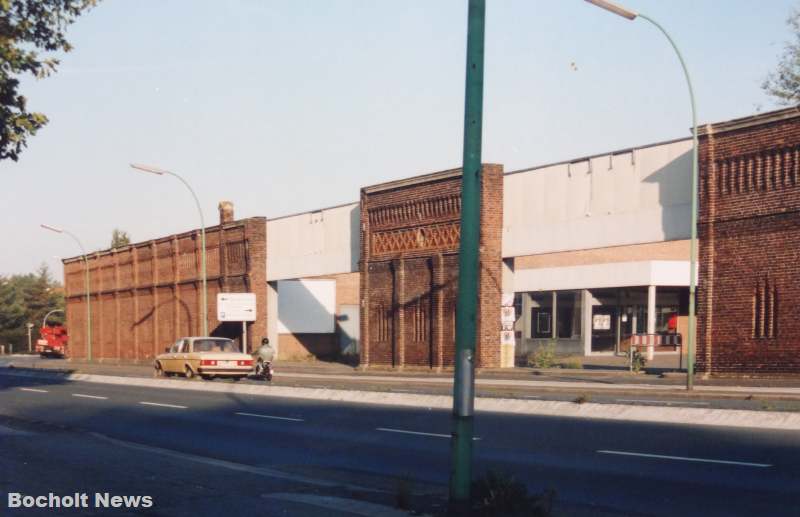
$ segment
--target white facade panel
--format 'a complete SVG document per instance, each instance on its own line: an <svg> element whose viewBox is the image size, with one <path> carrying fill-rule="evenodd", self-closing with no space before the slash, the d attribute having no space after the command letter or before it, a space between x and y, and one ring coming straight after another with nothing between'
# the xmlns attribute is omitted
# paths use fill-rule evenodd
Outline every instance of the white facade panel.
<svg viewBox="0 0 800 517"><path fill-rule="evenodd" d="M691 140L687 139L616 154L611 154L573 163L563 163L504 176L503 257L510 257L564 251L683 239L690 237L691 166Z"/></svg>
<svg viewBox="0 0 800 517"><path fill-rule="evenodd" d="M278 299L278 333L334 333L334 322L336 287L336 280L289 280L291 281L277 281Z"/></svg>
<svg viewBox="0 0 800 517"><path fill-rule="evenodd" d="M358 264L360 248L360 212L358 203L353 203L348 205L290 216L267 221L267 281L302 278L358 271Z"/></svg>
<svg viewBox="0 0 800 517"><path fill-rule="evenodd" d="M635 261L549 268L517 269L514 275L514 291L518 292L608 288L642 286L673 286L678 287L689 286L690 272L690 261Z"/></svg>

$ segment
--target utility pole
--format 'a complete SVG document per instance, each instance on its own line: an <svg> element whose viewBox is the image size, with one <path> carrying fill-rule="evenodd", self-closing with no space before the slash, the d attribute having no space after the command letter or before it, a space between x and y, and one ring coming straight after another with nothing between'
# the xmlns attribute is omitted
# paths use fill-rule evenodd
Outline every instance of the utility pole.
<svg viewBox="0 0 800 517"><path fill-rule="evenodd" d="M32 351L32 329L34 325L32 325L34 324L29 322L26 326L27 326L28 340L28 352L31 353Z"/></svg>
<svg viewBox="0 0 800 517"><path fill-rule="evenodd" d="M452 425L449 505L451 514L458 515L463 513L470 503L470 487L472 479L472 462L474 407L474 360L476 340L479 258L482 124L485 16L485 0L469 0L468 17L464 134L462 180L462 202L459 259L458 293L456 311L456 341Z"/></svg>

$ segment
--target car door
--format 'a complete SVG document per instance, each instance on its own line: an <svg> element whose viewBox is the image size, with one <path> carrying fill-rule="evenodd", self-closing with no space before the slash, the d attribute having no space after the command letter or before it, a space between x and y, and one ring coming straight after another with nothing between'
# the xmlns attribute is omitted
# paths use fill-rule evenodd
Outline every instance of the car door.
<svg viewBox="0 0 800 517"><path fill-rule="evenodd" d="M178 353L182 340L179 340L172 344L163 362L163 367L165 372L174 373L182 371L178 369L179 367Z"/></svg>
<svg viewBox="0 0 800 517"><path fill-rule="evenodd" d="M190 358L192 341L188 338L183 340L180 352L180 371L183 372L187 364L191 363ZM194 372L197 372L197 365L192 364L191 366Z"/></svg>

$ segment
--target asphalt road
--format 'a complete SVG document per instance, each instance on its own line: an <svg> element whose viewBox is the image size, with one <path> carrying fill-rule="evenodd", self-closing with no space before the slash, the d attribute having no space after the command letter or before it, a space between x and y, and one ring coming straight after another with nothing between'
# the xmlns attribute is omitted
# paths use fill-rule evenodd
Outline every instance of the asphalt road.
<svg viewBox="0 0 800 517"><path fill-rule="evenodd" d="M71 382L61 383L0 375L0 414L26 421L39 421L103 435L118 440L151 447L137 450L139 456L164 457L162 449L192 456L194 463L225 470L214 461L271 469L308 478L334 480L359 486L398 476L408 476L418 490L435 492L446 486L449 460L449 412L437 410L334 403L266 397ZM800 435L791 432L611 422L483 413L476 417L475 465L479 473L491 468L504 471L527 483L532 491L555 488L562 509L591 509L588 514L635 515L797 515L800 502ZM109 465L109 473L119 466Z"/></svg>

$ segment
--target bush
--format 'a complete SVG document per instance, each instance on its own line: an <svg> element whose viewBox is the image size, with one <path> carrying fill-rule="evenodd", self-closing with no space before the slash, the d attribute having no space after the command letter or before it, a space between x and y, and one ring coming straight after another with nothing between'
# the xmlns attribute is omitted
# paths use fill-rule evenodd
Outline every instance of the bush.
<svg viewBox="0 0 800 517"><path fill-rule="evenodd" d="M645 366L647 361L644 355L637 349L632 349L628 351L629 360L632 366L632 370L636 373L642 370Z"/></svg>
<svg viewBox="0 0 800 517"><path fill-rule="evenodd" d="M484 477L473 482L472 487L472 515L483 517L513 517L517 516L534 517L547 517L551 515L551 510L555 492L549 489L539 496L528 496L527 487L512 476L494 471L489 471Z"/></svg>
<svg viewBox="0 0 800 517"><path fill-rule="evenodd" d="M541 346L534 352L530 353L527 358L527 364L529 367L540 368L554 368L557 364L556 360L555 345L551 343L550 344Z"/></svg>

